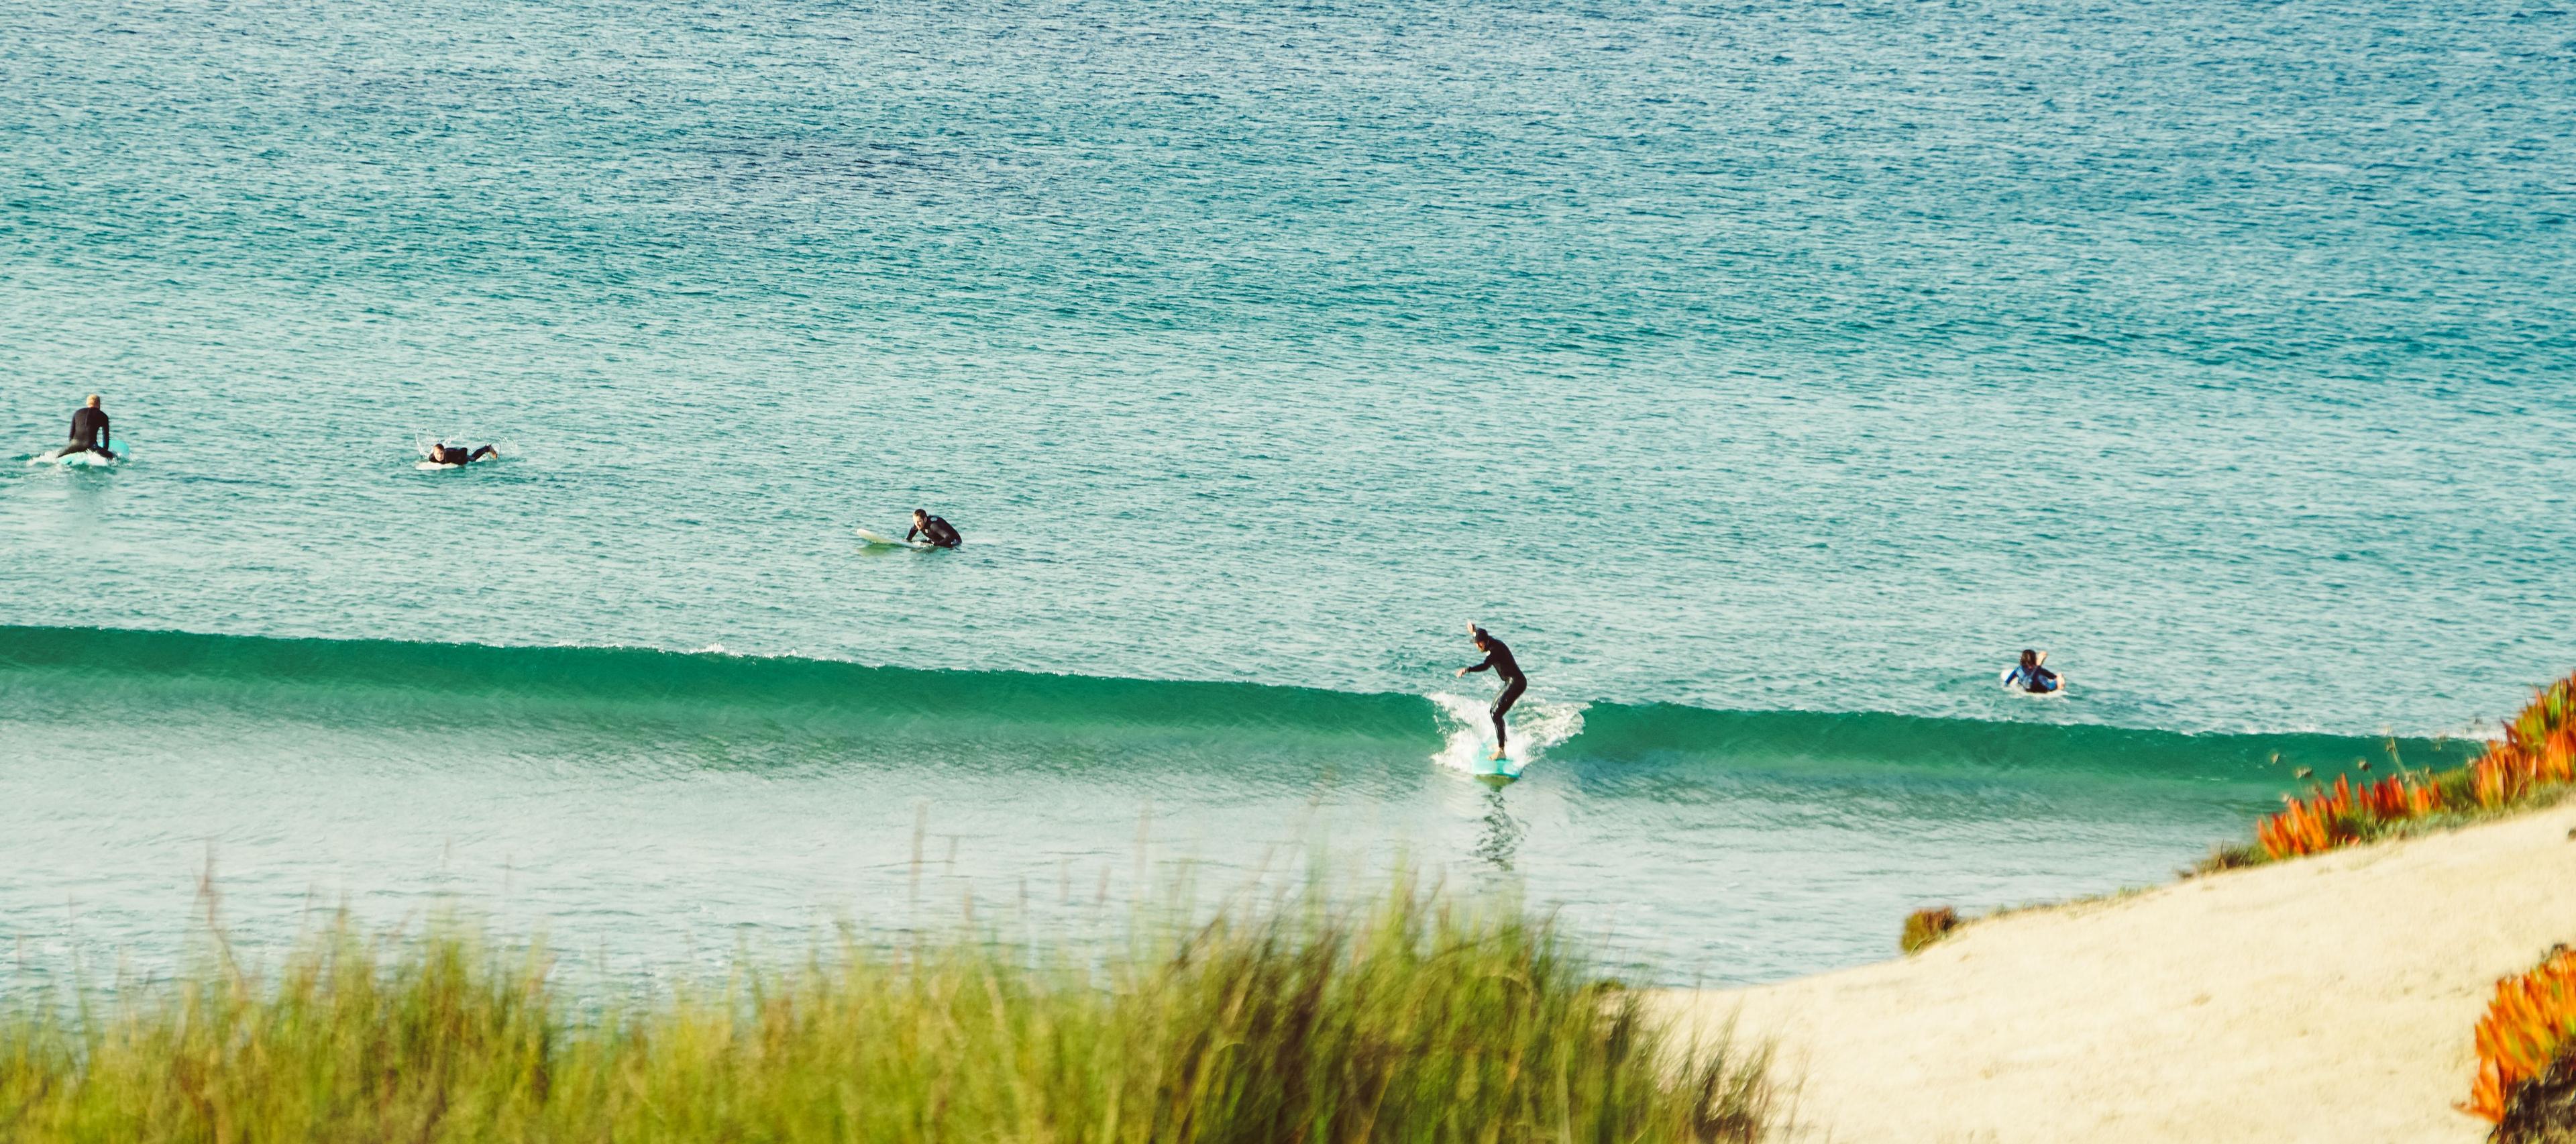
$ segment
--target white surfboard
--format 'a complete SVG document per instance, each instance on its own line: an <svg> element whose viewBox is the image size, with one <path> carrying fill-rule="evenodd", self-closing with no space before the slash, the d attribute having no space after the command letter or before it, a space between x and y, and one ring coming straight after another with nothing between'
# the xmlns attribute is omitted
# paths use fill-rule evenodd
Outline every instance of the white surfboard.
<svg viewBox="0 0 2576 1144"><path fill-rule="evenodd" d="M897 547L905 547L919 550L930 546L923 543L912 543L888 537L864 528L854 530L862 541L872 546Z"/></svg>

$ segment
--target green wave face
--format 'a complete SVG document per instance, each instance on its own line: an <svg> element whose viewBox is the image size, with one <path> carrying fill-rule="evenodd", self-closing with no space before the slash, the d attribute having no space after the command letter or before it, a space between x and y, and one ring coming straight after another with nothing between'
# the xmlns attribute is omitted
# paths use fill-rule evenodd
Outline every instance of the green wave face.
<svg viewBox="0 0 2576 1144"><path fill-rule="evenodd" d="M487 749L533 749L547 742L594 755L718 746L723 761L827 762L834 750L877 761L929 750L946 757L970 748L1038 750L1049 767L1110 764L1244 770L1249 759L1343 761L1374 767L1415 762L1442 742L1434 706L1418 695L1348 693L1271 685L905 669L816 660L622 648L528 647L264 638L141 631L0 627L0 678L18 722L108 725L127 736L173 720L325 725L339 732L430 733ZM2303 734L2196 735L2098 726L1935 719L1877 713L1750 712L1602 703L1581 706L1583 731L1545 754L1552 767L1726 767L1745 770L1885 772L1971 768L2092 773L2103 778L2189 778L2274 784L2301 767L2330 769L2366 759L2424 765L2467 757L2473 743Z"/></svg>
<svg viewBox="0 0 2576 1144"><path fill-rule="evenodd" d="M897 925L935 903L1005 900L1040 915L1127 894L1185 859L1217 890L1321 852L1340 865L1375 866L1403 856L1467 881L1501 880L1585 924L1636 936L1667 974L1759 980L1884 957L1897 918L1926 899L1976 906L2068 896L2163 878L2271 803L2295 771L2396 757L2409 766L2462 757L2465 745L2298 735L2197 736L2101 727L1528 700L1514 725L1581 728L1538 752L1520 783L1492 789L1439 764L1469 730L1432 697L1255 685L882 668L824 661L625 649L507 647L0 627L0 863L0 938L103 956L176 950L201 868L213 861L228 915L255 932L292 933L306 908L343 899L378 916L411 916L443 894L506 903L571 947L639 958L729 946L748 932L788 941L821 919ZM1449 703L1472 714L1485 691L1460 684Z"/></svg>
<svg viewBox="0 0 2576 1144"><path fill-rule="evenodd" d="M1266 759L1384 763L1433 735L1427 707L1417 698L1224 683L1163 682L1032 674L923 671L814 660L612 648L501 647L374 641L271 639L155 632L0 628L0 683L21 719L33 723L104 724L130 745L167 725L205 724L238 735L298 726L332 737L382 737L372 759L456 753L541 755L611 773L634 767L883 764L993 769L1236 765L1256 745Z"/></svg>

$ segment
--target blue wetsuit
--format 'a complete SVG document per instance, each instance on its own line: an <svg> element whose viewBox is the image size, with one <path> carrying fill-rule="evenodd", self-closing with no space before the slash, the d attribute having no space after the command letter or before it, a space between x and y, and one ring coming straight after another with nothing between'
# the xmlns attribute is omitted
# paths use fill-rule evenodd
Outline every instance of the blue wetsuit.
<svg viewBox="0 0 2576 1144"><path fill-rule="evenodd" d="M2055 691L2059 685L2057 674L2035 665L2016 665L2006 674L2005 681L2006 686L2018 687L2030 693L2046 693Z"/></svg>

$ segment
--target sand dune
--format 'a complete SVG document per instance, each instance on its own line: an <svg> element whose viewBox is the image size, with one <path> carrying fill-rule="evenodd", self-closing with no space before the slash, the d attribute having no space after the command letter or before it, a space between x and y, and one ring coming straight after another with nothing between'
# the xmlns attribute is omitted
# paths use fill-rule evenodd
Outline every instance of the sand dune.
<svg viewBox="0 0 2576 1144"><path fill-rule="evenodd" d="M2553 942L2576 943L2576 807L2565 806L2467 830L2180 883L2123 900L2040 910L1972 926L1914 958L1744 990L1674 993L1667 998L1684 1021L1712 1024L1740 1011L1743 1032L1779 1038L1785 1070L1806 1075L1794 1140L1847 1142L2310 1141L2464 1144L2484 1139L2486 1124L2453 1110L2472 1077L2471 1031L2495 978L2529 968Z"/></svg>

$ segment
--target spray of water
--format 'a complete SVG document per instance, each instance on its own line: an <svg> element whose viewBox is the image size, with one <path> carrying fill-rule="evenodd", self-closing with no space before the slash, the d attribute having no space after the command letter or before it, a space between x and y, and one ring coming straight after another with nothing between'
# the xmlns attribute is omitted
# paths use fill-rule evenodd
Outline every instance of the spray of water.
<svg viewBox="0 0 2576 1144"><path fill-rule="evenodd" d="M1505 760L1489 761L1493 740L1487 699L1435 692L1430 698L1445 739L1444 747L1431 758L1440 765L1470 774L1518 777L1526 767L1550 749L1582 731L1584 704L1523 699L1508 716L1510 735Z"/></svg>

